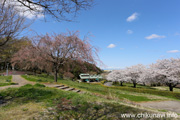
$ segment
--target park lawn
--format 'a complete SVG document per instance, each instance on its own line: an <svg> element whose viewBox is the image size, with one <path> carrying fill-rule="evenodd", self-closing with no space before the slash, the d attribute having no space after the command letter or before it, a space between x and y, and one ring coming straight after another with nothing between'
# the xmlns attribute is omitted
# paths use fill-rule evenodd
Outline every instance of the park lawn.
<svg viewBox="0 0 180 120"><path fill-rule="evenodd" d="M154 87L141 85L142 84L137 84L136 88L140 88L151 89L156 90L169 91L169 87L167 86L158 86ZM133 84L129 83L123 83L123 86L120 87L133 87ZM180 88L173 88L173 91L176 92L180 92ZM112 85L114 86L120 86L118 82L117 84Z"/></svg>
<svg viewBox="0 0 180 120"><path fill-rule="evenodd" d="M40 74L42 75L35 75L37 76L33 75L21 75L22 77L30 81L35 82L54 82L53 76L48 76L44 74Z"/></svg>
<svg viewBox="0 0 180 120"><path fill-rule="evenodd" d="M12 76L0 76L0 87L3 86L11 85L15 83L12 83Z"/></svg>
<svg viewBox="0 0 180 120"><path fill-rule="evenodd" d="M0 119L4 120L21 119L34 119L32 120L47 119L58 120L60 117L62 120L71 119L81 119L79 118L86 119L105 119L109 120L120 119L124 120L121 118L121 114L128 113L132 114L145 113L149 112L150 113L154 113L156 112L151 112L146 110L137 108L138 107L133 107L125 105L123 105L117 101L111 99L107 99L93 95L88 93L80 94L72 92L60 90L59 89L44 87L45 86L40 84L37 84L33 85L26 85L19 88L11 88L1 91L0 96L2 96L6 103L1 105L0 108ZM131 118L132 120L137 118Z"/></svg>
<svg viewBox="0 0 180 120"><path fill-rule="evenodd" d="M138 85L137 83L136 88L141 88L152 89L156 89L150 86L146 86L139 84ZM126 87L133 87L133 84L131 83L123 83L123 86ZM114 82L113 86L120 86L119 82L115 83Z"/></svg>
<svg viewBox="0 0 180 120"><path fill-rule="evenodd" d="M159 86L155 87L151 87L158 90L166 91L169 91L169 87L163 86ZM175 92L179 92L180 94L180 88L173 88L174 93Z"/></svg>
<svg viewBox="0 0 180 120"><path fill-rule="evenodd" d="M92 94L103 97L109 99L114 99L122 101L128 101L137 102L150 101L161 100L165 100L170 99L166 96L155 94L151 94L151 92L148 93L144 93L140 90L143 88L135 88L135 89L131 87L124 86L124 87L108 87L104 86L99 83L96 84L80 83L69 80L62 80L58 79L58 83L60 84L64 84L71 87L77 88ZM28 80L34 79L34 78L38 79L40 77L36 76L32 76L33 75L29 76L22 76ZM41 79L46 79L48 78L42 78L41 76ZM175 97L169 97L172 98L177 98ZM151 91L151 89L147 89L149 90ZM45 80L41 80L43 81ZM127 88L125 89L123 88ZM158 91L157 89L156 91ZM128 88L128 91L127 89ZM134 91L135 90L137 91Z"/></svg>

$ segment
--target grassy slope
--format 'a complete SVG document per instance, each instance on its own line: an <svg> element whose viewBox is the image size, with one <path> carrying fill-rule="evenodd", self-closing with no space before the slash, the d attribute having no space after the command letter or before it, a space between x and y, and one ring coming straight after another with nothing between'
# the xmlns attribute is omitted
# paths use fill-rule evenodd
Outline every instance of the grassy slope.
<svg viewBox="0 0 180 120"><path fill-rule="evenodd" d="M65 84L69 86L81 89L87 91L91 93L103 95L103 96L116 98L126 100L137 102L145 101L160 100L169 98L178 99L179 101L180 97L180 93L178 92L172 92L160 90L157 90L154 88L143 86L138 85L137 88L132 88L130 84L127 85L122 87L118 86L112 87L106 87L102 85L98 84L97 84L79 83L68 80L60 80L59 78L58 83ZM48 81L53 82L53 77L49 77L40 76L42 77L36 76L22 76L26 79L32 81L37 81L42 80L39 82L46 82ZM160 97L161 96L163 97Z"/></svg>
<svg viewBox="0 0 180 120"><path fill-rule="evenodd" d="M152 113L142 109L138 109L137 107L133 107L133 105L124 104L124 100L137 102L146 101L159 100L164 99L164 97L160 97L149 94L145 94L141 92L136 92L122 89L128 86L122 87L107 87L97 84L78 83L68 80L58 80L58 83L65 84L69 86L78 88L88 92L84 94L80 94L66 91L59 90L54 88L49 88L42 86L44 85L37 84L33 86L32 85L28 85L18 88L11 88L0 92L0 96L3 96L3 100L8 101L0 107L0 119L6 120L17 119L33 119L37 120L41 118L42 119L52 119L56 120L61 116L62 120L75 118L74 119L84 118L85 119L106 119L110 120L117 119L123 119L120 114L129 113L135 114L140 113ZM54 82L52 77L41 76L37 77L38 76L22 76L28 80L39 82ZM136 119L135 117L131 119ZM138 90L141 88L137 88Z"/></svg>
<svg viewBox="0 0 180 120"><path fill-rule="evenodd" d="M50 88L44 87L42 85L37 84L33 86L31 85L26 85L22 87L18 88L12 88L2 91L1 90L0 96L3 96L3 101L4 99L7 103L3 105L5 106L0 106L0 119L6 120L17 119L46 119L55 119L55 120L60 116L64 119L69 119L73 118L76 119L80 118L89 119L106 119L110 120L117 119L122 119L120 115L123 113L131 113L135 114L143 112L147 112L147 111L119 104L119 103L109 99L105 99L101 97L97 97L96 95L88 94L81 94L59 90L54 88ZM131 118L134 119L136 118Z"/></svg>
<svg viewBox="0 0 180 120"><path fill-rule="evenodd" d="M0 86L5 86L15 84L11 82L12 78L12 76L0 76Z"/></svg>

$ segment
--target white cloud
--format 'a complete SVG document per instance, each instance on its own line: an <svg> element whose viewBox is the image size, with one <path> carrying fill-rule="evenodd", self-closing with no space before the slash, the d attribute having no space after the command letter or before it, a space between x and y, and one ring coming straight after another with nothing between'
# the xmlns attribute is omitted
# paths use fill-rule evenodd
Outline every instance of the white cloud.
<svg viewBox="0 0 180 120"><path fill-rule="evenodd" d="M152 34L152 35L145 37L145 38L149 40L152 39L159 39L167 37L165 36L161 36L156 34Z"/></svg>
<svg viewBox="0 0 180 120"><path fill-rule="evenodd" d="M136 20L139 14L135 12L136 13L134 13L130 16L127 18L127 22L131 22L135 20L135 18Z"/></svg>
<svg viewBox="0 0 180 120"><path fill-rule="evenodd" d="M167 53L176 53L180 52L179 50L169 50L171 51L167 51Z"/></svg>
<svg viewBox="0 0 180 120"><path fill-rule="evenodd" d="M127 34L132 34L134 32L131 30L127 30Z"/></svg>
<svg viewBox="0 0 180 120"><path fill-rule="evenodd" d="M111 44L106 47L108 48L113 48L117 46L115 44Z"/></svg>
<svg viewBox="0 0 180 120"><path fill-rule="evenodd" d="M23 16L29 19L40 18L44 17L44 15L39 13L33 12L35 11L30 10L26 7L16 0L7 0L6 3L7 1L6 5L10 5L13 6L16 11L18 11L18 14L21 16ZM40 6L32 4L30 4L32 9L36 10L37 11L42 12L43 10L44 9ZM25 0L23 3L28 6L29 6L29 2L28 4Z"/></svg>

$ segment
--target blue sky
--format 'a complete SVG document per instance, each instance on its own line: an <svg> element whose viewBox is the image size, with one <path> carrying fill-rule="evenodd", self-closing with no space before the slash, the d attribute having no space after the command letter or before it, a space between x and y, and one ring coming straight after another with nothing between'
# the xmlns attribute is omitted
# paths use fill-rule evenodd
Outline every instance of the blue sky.
<svg viewBox="0 0 180 120"><path fill-rule="evenodd" d="M36 20L29 28L35 31L39 34L42 34L56 32L56 33L65 32L68 30L73 31L80 30L81 38L89 33L93 34L93 38L91 36L92 44L100 49L99 56L108 69L116 69L138 64L142 64L146 65L154 62L159 59L169 58L173 57L175 58L180 57L180 6L179 8L180 2L179 0L95 0L96 5L88 11L81 11L77 18L76 17L75 22L57 22L53 19L49 19L49 22L45 22L41 19Z"/></svg>

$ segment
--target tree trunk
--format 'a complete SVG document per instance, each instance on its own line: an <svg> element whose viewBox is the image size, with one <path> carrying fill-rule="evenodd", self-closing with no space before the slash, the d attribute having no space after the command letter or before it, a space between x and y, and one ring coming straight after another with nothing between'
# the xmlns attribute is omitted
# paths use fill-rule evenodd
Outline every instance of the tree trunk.
<svg viewBox="0 0 180 120"><path fill-rule="evenodd" d="M169 90L172 91L173 91L173 87L171 82L169 85Z"/></svg>
<svg viewBox="0 0 180 120"><path fill-rule="evenodd" d="M33 73L36 77L36 69L35 70L34 68Z"/></svg>
<svg viewBox="0 0 180 120"><path fill-rule="evenodd" d="M57 82L57 75L58 73L56 69L54 72L54 81Z"/></svg>
<svg viewBox="0 0 180 120"><path fill-rule="evenodd" d="M58 73L58 69L57 64L54 63L54 81L57 82Z"/></svg>
<svg viewBox="0 0 180 120"><path fill-rule="evenodd" d="M143 86L146 86L146 84L147 83L143 82Z"/></svg>
<svg viewBox="0 0 180 120"><path fill-rule="evenodd" d="M133 82L133 87L136 88L136 84L137 83Z"/></svg>
<svg viewBox="0 0 180 120"><path fill-rule="evenodd" d="M120 82L120 86L123 86L123 82Z"/></svg>

